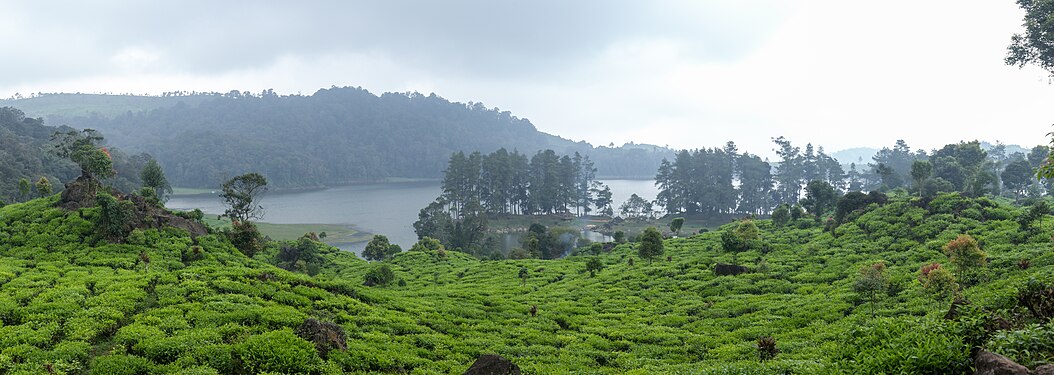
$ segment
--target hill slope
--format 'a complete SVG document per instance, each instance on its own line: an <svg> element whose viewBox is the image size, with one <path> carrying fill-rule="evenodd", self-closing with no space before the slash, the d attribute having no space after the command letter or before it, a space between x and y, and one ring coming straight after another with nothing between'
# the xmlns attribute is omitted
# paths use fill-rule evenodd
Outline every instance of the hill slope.
<svg viewBox="0 0 1054 375"><path fill-rule="evenodd" d="M72 131L72 128L46 126L40 119L28 117L20 110L9 107L0 107L0 201L13 202L26 200L38 194L32 190L27 198L20 195L18 184L20 179L26 179L31 185L44 176L51 182L54 191L62 190L62 181L71 181L81 172L74 163L67 159L60 158L52 151L50 139L53 133ZM122 190L129 191L141 186L138 173L151 157L145 154L129 155L117 149L111 149L110 152L117 175L108 182Z"/></svg>
<svg viewBox="0 0 1054 375"><path fill-rule="evenodd" d="M453 103L434 95L388 93L379 97L359 88L322 89L310 96L247 95L234 93L225 95L151 98L133 97L115 101L114 107L88 115L82 114L100 107L107 100L71 95L54 95L11 101L10 105L34 108L29 115L47 117L49 122L99 130L106 134L111 144L138 152L147 152L156 157L175 186L214 187L227 178L250 171L262 172L277 187L330 185L392 177L439 178L452 152L459 151L488 153L502 147L531 154L538 150L552 149L559 154L584 153L595 161L600 176L619 177L653 177L661 159L674 155L664 148L629 145L619 148L595 147L583 142L575 142L540 132L528 120L476 103ZM124 108L138 108L142 111L120 112Z"/></svg>
<svg viewBox="0 0 1054 375"><path fill-rule="evenodd" d="M481 261L456 252L410 251L387 262L401 282L389 287L362 287L363 276L373 265L323 245L319 273L314 277L288 272L270 265L282 244L275 244L250 260L214 234L194 239L176 229L135 231L123 245L98 241L91 223L97 208L68 213L52 207L57 196L0 208L0 369L9 373L184 373L353 373L382 372L461 373L480 354L496 353L511 359L530 374L581 373L966 373L971 347L979 344L1033 365L1020 349L1052 343L1014 340L1049 327L1017 303L1029 279L1052 280L1054 256L1050 251L1051 220L1026 233L1014 221L1021 209L949 193L925 204L901 198L853 212L847 222L830 233L804 219L778 229L768 221L758 221L766 246L735 255L721 250L721 232L665 241L668 260L642 261L630 243L596 255L605 267L593 278L584 269L590 254L555 260ZM962 291L973 307L959 320L944 320L948 300L937 302L916 281L920 265L948 261L939 247L962 232L979 237L991 260L982 279ZM293 332L309 317L338 323L347 334L347 349L322 354ZM892 288L877 301L876 318L871 318L867 300L852 290L859 269L883 260ZM757 338L772 335L779 351L773 359L758 361ZM714 262L747 264L752 272L735 276L715 276ZM980 334L994 315L1008 327L990 336ZM529 271L525 282L516 276L522 266ZM1031 259L1031 268L1018 268L1021 259ZM537 317L527 311L537 305Z"/></svg>

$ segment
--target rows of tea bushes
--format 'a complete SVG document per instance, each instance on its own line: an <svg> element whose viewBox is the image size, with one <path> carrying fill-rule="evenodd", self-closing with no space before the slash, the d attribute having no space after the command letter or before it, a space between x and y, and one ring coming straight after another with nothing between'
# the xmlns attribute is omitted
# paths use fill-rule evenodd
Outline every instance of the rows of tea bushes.
<svg viewBox="0 0 1054 375"><path fill-rule="evenodd" d="M458 252L438 250L405 251L384 262L368 263L326 245L308 246L294 242L275 243L249 259L216 234L193 238L177 229L135 231L120 245L100 240L91 225L95 209L66 212L52 207L55 197L0 208L0 373L130 374L301 373L462 373L479 355L493 353L509 358L528 374L653 373L968 373L971 348L984 347L1033 366L1054 357L1051 323L1029 313L1021 294L1029 288L1041 290L1054 279L1053 222L1047 216L1026 227L1019 222L1026 209L985 199L949 194L927 201L902 196L852 212L840 224L804 218L780 226L757 219L761 239L743 252L726 251L721 236L739 223L687 238L666 239L663 255L648 260L637 256L638 244L621 244L609 250L582 249L566 259L482 261ZM919 269L936 262L957 272L942 248L963 233L974 237L987 255L987 264L959 280L961 298L970 301L957 316L945 319L952 298L937 296L919 282ZM338 324L346 334L346 350L320 350L296 331L309 318ZM882 262L887 287L872 301L854 288L862 269ZM748 274L717 276L713 270L717 263L746 265ZM367 275L383 275L382 267L391 271L391 279L363 286ZM595 258L602 267L592 276L585 266Z"/></svg>

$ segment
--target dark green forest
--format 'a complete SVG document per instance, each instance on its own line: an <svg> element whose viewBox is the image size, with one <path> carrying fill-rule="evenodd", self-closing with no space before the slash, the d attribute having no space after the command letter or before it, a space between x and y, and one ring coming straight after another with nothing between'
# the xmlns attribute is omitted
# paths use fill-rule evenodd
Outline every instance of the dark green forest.
<svg viewBox="0 0 1054 375"><path fill-rule="evenodd" d="M870 163L863 165L852 163L846 168L822 149L807 143L803 150L784 137L773 138L779 159L774 161L775 166L748 152L740 153L734 143L729 142L725 147L679 151L673 161L663 160L656 175L656 183L661 189L655 203L668 214L709 215L734 213L741 214L768 215L780 205L799 206L818 216L834 205L835 198L848 192L873 191L897 191L931 198L941 192L958 192L977 197L989 195L1019 200L1037 199L1053 191L1050 179L1037 177L1035 170L1045 163L1049 153L1048 146L1036 146L1027 152L1006 153L1006 145L996 145L986 150L976 141L949 144L935 150L913 150L903 141L878 151Z"/></svg>
<svg viewBox="0 0 1054 375"><path fill-rule="evenodd" d="M146 152L156 157L174 186L215 188L218 181L250 171L263 173L279 188L333 185L390 178L440 178L450 153L458 151L490 153L500 148L528 153L550 148L564 154L581 153L596 162L599 175L607 177L650 177L661 159L673 155L668 149L653 146L629 144L621 147L594 147L584 142L575 142L540 132L527 120L496 108L489 108L480 103L455 103L437 96L417 93L388 93L378 96L360 88L343 87L320 90L312 95L277 95L272 90L256 94L234 91L224 94L192 94L175 93L161 97L168 105L158 107L158 103L141 104L142 110L111 114L102 111L87 115L71 109L84 95L47 95L8 102L16 107L23 104L40 109L31 115L48 118L48 122L98 130L105 134L110 145L136 152ZM133 108L137 101L112 105ZM83 106L96 108L104 106L93 101ZM48 100L47 105L33 105L34 100Z"/></svg>
<svg viewBox="0 0 1054 375"><path fill-rule="evenodd" d="M44 177L50 184L54 192L62 191L62 184L74 179L81 173L75 163L56 154L52 137L55 133L67 133L75 130L68 127L53 127L44 125L41 119L27 117L21 110L9 107L0 107L0 200L10 203L25 201L41 195L50 195L50 192L40 192L35 185ZM114 176L106 181L119 189L131 191L140 187L139 172L153 158L146 154L129 154L113 147L108 150L113 161ZM25 184L20 185L24 179Z"/></svg>

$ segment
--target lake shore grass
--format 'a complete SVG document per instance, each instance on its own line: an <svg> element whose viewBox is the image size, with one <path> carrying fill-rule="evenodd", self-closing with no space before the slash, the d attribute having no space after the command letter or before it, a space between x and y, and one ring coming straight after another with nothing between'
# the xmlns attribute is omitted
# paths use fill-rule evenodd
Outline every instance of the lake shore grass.
<svg viewBox="0 0 1054 375"><path fill-rule="evenodd" d="M262 234L274 240L295 240L309 232L313 232L317 234L326 233L325 242L332 245L348 244L361 242L370 240L374 234L356 229L353 225L339 224L280 224L261 222L257 222L256 225ZM222 228L231 226L229 219L219 219L209 214L203 221L214 228Z"/></svg>

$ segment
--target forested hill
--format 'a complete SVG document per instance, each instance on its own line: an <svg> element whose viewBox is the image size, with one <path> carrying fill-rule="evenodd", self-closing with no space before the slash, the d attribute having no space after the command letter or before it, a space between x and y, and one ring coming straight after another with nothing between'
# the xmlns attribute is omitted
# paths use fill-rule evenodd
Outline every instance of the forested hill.
<svg viewBox="0 0 1054 375"><path fill-rule="evenodd" d="M75 164L67 159L58 157L51 148L51 137L53 133L73 131L71 128L46 126L40 119L27 117L22 111L14 108L0 106L0 202L10 203L24 201L41 194L35 184L43 178L47 181L55 192L60 191L64 183L76 178L80 171ZM109 149L116 175L106 182L120 189L130 191L140 186L138 173L151 157L145 154L130 155L115 149Z"/></svg>
<svg viewBox="0 0 1054 375"><path fill-rule="evenodd" d="M110 144L139 152L148 152L158 159L175 186L212 187L225 178L249 171L260 171L277 187L329 185L394 177L417 178L440 178L450 153L458 151L490 152L502 148L533 154L536 150L551 149L562 154L583 153L594 161L601 177L652 177L661 160L674 155L669 149L651 146L630 144L622 147L594 147L584 142L575 142L538 131L530 121L479 103L454 103L435 95L388 93L378 96L360 88L333 88L320 90L309 96L280 96L268 91L258 95L234 92L221 95L176 95L156 97L148 101L111 101L129 110L120 115L106 109L99 98L86 99L84 95L46 95L6 102L12 105L33 108L40 112L26 111L32 116L46 117L51 124L63 124L78 128L94 128L106 134ZM101 111L75 109L79 102Z"/></svg>

